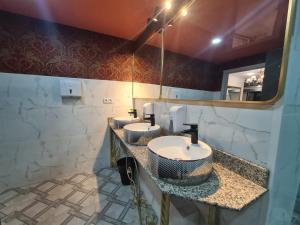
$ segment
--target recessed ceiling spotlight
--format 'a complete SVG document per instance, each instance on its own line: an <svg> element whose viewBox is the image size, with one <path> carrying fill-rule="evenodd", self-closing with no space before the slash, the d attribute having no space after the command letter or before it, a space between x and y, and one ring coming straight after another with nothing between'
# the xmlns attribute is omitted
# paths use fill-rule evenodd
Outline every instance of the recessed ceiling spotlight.
<svg viewBox="0 0 300 225"><path fill-rule="evenodd" d="M184 7L181 11L181 14L184 18L187 14L187 9L185 8Z"/></svg>
<svg viewBox="0 0 300 225"><path fill-rule="evenodd" d="M167 10L171 9L172 5L171 1L166 1L165 3L165 7Z"/></svg>
<svg viewBox="0 0 300 225"><path fill-rule="evenodd" d="M212 39L211 42L213 45L217 45L221 43L222 41L223 40L219 37L216 37Z"/></svg>

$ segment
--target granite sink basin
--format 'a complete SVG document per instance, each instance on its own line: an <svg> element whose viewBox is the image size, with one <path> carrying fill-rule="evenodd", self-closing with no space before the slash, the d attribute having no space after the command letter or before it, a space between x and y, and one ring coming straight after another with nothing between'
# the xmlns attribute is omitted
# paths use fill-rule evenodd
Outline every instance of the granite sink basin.
<svg viewBox="0 0 300 225"><path fill-rule="evenodd" d="M125 125L133 123L136 123L140 121L140 118L139 117L135 118L130 116L125 116L123 117L115 117L112 119L114 128L118 128L120 129L124 127Z"/></svg>
<svg viewBox="0 0 300 225"><path fill-rule="evenodd" d="M179 136L164 136L153 139L147 144L148 152L148 166L153 176L166 181L167 182L180 185L195 185L204 182L210 175L212 171L212 149L205 143L199 140L197 144L192 144L189 137Z"/></svg>
<svg viewBox="0 0 300 225"><path fill-rule="evenodd" d="M139 143L139 145L147 145L147 144L149 140L159 136L160 134L160 126L158 125L151 126L151 124L149 123L131 123L133 124L129 124L123 127L124 129L124 138L127 143L132 144Z"/></svg>

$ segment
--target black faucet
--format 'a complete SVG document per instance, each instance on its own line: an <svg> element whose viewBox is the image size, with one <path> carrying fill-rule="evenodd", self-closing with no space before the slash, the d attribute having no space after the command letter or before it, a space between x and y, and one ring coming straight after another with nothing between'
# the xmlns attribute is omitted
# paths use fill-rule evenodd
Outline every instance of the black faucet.
<svg viewBox="0 0 300 225"><path fill-rule="evenodd" d="M148 118L144 117L144 120L149 120L151 122L151 126L155 126L155 114L145 114L150 116Z"/></svg>
<svg viewBox="0 0 300 225"><path fill-rule="evenodd" d="M128 114L133 115L134 118L137 118L137 110L135 109L130 109L132 110L128 112Z"/></svg>
<svg viewBox="0 0 300 225"><path fill-rule="evenodd" d="M187 133L191 134L191 143L194 144L198 144L198 124L188 124L184 123L183 125L186 125L191 127L190 129L182 131L184 132L182 133Z"/></svg>

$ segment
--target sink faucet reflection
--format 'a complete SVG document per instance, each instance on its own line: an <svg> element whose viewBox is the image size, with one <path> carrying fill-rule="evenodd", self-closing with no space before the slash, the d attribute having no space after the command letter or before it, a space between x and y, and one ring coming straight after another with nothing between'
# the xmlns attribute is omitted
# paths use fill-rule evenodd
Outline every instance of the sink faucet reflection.
<svg viewBox="0 0 300 225"><path fill-rule="evenodd" d="M148 118L144 117L144 120L149 120L151 124L151 126L155 126L155 114L145 114L150 116Z"/></svg>
<svg viewBox="0 0 300 225"><path fill-rule="evenodd" d="M128 113L129 115L133 115L134 118L137 118L137 110L135 109L131 109Z"/></svg>

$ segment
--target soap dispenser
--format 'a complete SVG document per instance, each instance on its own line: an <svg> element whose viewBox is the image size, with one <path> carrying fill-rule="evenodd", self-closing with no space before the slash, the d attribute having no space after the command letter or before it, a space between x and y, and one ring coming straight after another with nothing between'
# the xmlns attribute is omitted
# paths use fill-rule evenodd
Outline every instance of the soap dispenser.
<svg viewBox="0 0 300 225"><path fill-rule="evenodd" d="M169 128L170 132L174 133L178 133L184 130L184 125L186 117L186 107L182 106L172 106L169 111L170 122L170 126Z"/></svg>
<svg viewBox="0 0 300 225"><path fill-rule="evenodd" d="M147 114L148 115L154 114L154 104L152 103L145 103L143 106L143 118L146 118Z"/></svg>

